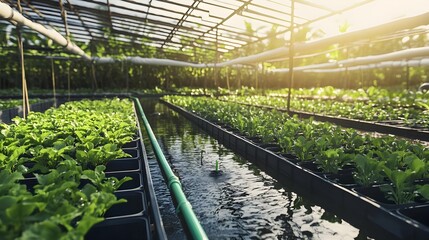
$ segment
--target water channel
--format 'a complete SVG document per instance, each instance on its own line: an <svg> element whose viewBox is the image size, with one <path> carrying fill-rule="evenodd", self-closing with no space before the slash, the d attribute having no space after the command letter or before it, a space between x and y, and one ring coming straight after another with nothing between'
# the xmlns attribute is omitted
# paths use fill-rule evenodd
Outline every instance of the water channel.
<svg viewBox="0 0 429 240"><path fill-rule="evenodd" d="M340 218L292 191L285 185L280 183L260 170L253 164L221 145L213 138L183 117L166 106L154 99L142 99L141 103L157 138L171 167L180 178L184 191L197 216L210 239L342 239L367 239L359 230ZM148 147L147 151L154 185L165 227L169 239L186 239L185 234L181 226L152 150ZM214 177L209 174L215 168L216 159L219 163L219 167L224 173L220 176ZM146 146L151 146L146 142Z"/></svg>

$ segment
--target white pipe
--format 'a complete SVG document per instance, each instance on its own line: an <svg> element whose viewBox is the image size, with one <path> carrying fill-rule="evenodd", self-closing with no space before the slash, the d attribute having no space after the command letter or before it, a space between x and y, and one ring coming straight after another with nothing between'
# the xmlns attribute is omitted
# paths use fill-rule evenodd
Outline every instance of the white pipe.
<svg viewBox="0 0 429 240"><path fill-rule="evenodd" d="M137 64L152 65L172 66L189 67L195 67L197 68L208 67L204 64L198 64L180 61L173 60L167 59L146 58L137 57L126 57L125 60L126 61Z"/></svg>
<svg viewBox="0 0 429 240"><path fill-rule="evenodd" d="M346 59L347 60L341 60L333 63L311 64L313 65L302 66L294 68L295 71L302 71L312 69L322 69L329 68L346 67L350 67L360 65L365 65L369 64L389 61L410 58L422 57L429 56L429 47L422 47L418 48L415 48L403 50L398 51L385 54ZM285 73L289 72L289 68L283 68L271 70L271 72L276 73Z"/></svg>
<svg viewBox="0 0 429 240"><path fill-rule="evenodd" d="M348 71L365 70L377 68L385 68L406 67L406 66L413 67L418 67L429 66L429 58L425 58L423 59L418 60L400 61L390 61L382 62L374 64L362 65L350 67L345 67L330 69L309 69L302 71L308 73L310 72L313 73L331 73Z"/></svg>
<svg viewBox="0 0 429 240"><path fill-rule="evenodd" d="M297 53L304 53L327 47L333 44L342 43L346 43L373 37L374 36L417 27L423 25L429 24L429 12L427 12L422 14L410 17L400 19L383 24L360 30L358 30L316 40L302 43L296 43L293 50ZM250 56L243 57L220 63L217 65L224 67L233 64L247 64L280 58L286 56L289 52L289 47L282 47Z"/></svg>
<svg viewBox="0 0 429 240"><path fill-rule="evenodd" d="M216 64L218 68L219 67L224 67L239 64L249 64L261 62L271 59L276 58L278 58L288 54L289 52L289 48L287 47L282 47L280 48L279 48L268 51L253 55L244 57L242 57L227 61ZM210 67L212 67L215 65L213 64L206 64Z"/></svg>
<svg viewBox="0 0 429 240"><path fill-rule="evenodd" d="M403 50L398 51L385 54L378 55L372 56L361 57L338 61L338 65L349 66L362 65L370 63L387 61L392 60L397 60L409 58L420 57L429 56L429 47L422 47L418 48L415 48Z"/></svg>
<svg viewBox="0 0 429 240"><path fill-rule="evenodd" d="M337 62L333 62L331 63L327 63L315 64L304 66L295 67L294 70L295 71L302 71L310 69L321 69L330 68L334 68L338 67L338 63ZM285 73L289 72L289 68L279 68L281 69L276 69L270 70L270 72L275 73Z"/></svg>
<svg viewBox="0 0 429 240"><path fill-rule="evenodd" d="M70 42L54 29L48 29L42 25L34 22L26 18L21 14L13 9L7 4L0 2L0 18L6 19L10 21L13 21L21 25L24 25L34 30L51 39L58 44L66 48L70 52L79 55L85 59L90 61L90 57L80 48L76 45L74 43Z"/></svg>
<svg viewBox="0 0 429 240"><path fill-rule="evenodd" d="M117 62L115 60L115 59L109 57L105 57L97 58L99 57L94 57L91 59L94 63L98 64L113 63Z"/></svg>
<svg viewBox="0 0 429 240"><path fill-rule="evenodd" d="M386 23L378 25L364 29L345 33L329 37L318 40L311 41L295 45L295 51L301 53L314 51L316 49L327 47L333 44L342 43L347 43L358 40L366 39L378 35L386 34L392 32L400 31L401 30L414 28L423 25L429 24L429 12L427 12L422 14L411 17L403 18Z"/></svg>

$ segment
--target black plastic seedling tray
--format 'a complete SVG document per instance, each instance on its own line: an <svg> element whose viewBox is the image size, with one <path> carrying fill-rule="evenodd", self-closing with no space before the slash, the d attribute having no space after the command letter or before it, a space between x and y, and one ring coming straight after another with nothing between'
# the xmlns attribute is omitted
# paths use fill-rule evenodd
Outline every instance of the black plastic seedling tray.
<svg viewBox="0 0 429 240"><path fill-rule="evenodd" d="M274 109L283 112L287 112L291 115L296 115L300 118L312 118L318 121L330 122L344 127L353 128L365 131L377 132L386 134L390 134L398 136L405 137L411 139L417 139L425 141L429 141L429 131L426 129L421 129L404 126L398 126L397 124L393 124L393 122L373 122L369 121L352 119L341 117L330 116L321 114L299 111L287 111L287 109L269 106L262 105L258 105L236 102L236 103L248 106L258 107L272 110Z"/></svg>
<svg viewBox="0 0 429 240"><path fill-rule="evenodd" d="M114 193L118 199L125 199L127 202L117 204L113 206L105 213L104 217L107 219L120 218L124 218L140 216L147 216L147 205L145 197L143 191L127 191L123 192Z"/></svg>
<svg viewBox="0 0 429 240"><path fill-rule="evenodd" d="M307 197L324 208L335 213L360 229L363 233L375 238L386 239L429 239L429 227L426 219L429 212L429 204L417 203L391 206L387 203L383 204L359 191L355 189L350 175L345 184L338 183L339 176L330 176L320 171L313 162L301 163L295 158L288 155L273 151L273 146L266 146L256 143L235 131L231 127L224 128L222 124L215 124L181 108L163 101L167 105L180 113L217 139L226 146L245 157L273 177L288 184L296 192ZM351 174L345 168L342 174ZM413 209L420 209L422 213L418 210Z"/></svg>
<svg viewBox="0 0 429 240"><path fill-rule="evenodd" d="M85 237L85 239L90 240L118 240L120 239L133 240L152 239L152 236L150 228L150 222L148 217L140 216L138 217L133 217L117 219L108 219L96 225L89 231Z"/></svg>
<svg viewBox="0 0 429 240"><path fill-rule="evenodd" d="M11 123L13 118L17 116L23 117L23 113L22 106L18 106L18 107L7 109L0 111L0 121L8 124ZM54 105L54 100L48 100L40 102L30 105L30 110L32 111L39 112L43 112L48 109Z"/></svg>

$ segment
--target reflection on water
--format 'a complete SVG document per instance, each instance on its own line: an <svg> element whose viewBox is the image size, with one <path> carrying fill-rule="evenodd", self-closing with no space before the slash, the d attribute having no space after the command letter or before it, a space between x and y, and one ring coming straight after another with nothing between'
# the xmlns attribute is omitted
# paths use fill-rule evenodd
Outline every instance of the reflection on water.
<svg viewBox="0 0 429 240"><path fill-rule="evenodd" d="M142 105L167 159L180 179L185 193L202 225L210 239L367 239L360 236L358 230L340 218L292 192L252 164L223 146L177 113L157 101L143 99ZM170 239L183 239L184 235L169 196L151 149L149 147L148 152L154 184L167 233ZM210 172L215 169L216 158L219 160L219 168L223 171L223 175L215 177L210 176Z"/></svg>

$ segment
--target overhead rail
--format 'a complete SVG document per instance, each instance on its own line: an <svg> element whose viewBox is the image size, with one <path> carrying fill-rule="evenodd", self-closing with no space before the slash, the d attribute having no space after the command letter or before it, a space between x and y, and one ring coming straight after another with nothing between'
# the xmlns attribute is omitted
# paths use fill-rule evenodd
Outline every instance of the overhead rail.
<svg viewBox="0 0 429 240"><path fill-rule="evenodd" d="M339 68L348 67L378 63L389 61L408 59L420 57L425 57L429 56L429 47L422 47L418 48L413 48L384 54L353 58L326 63L317 64L313 64L305 66L295 67L293 71L304 71L312 69L322 69ZM285 73L289 72L289 68L282 68L270 70L270 72L277 73Z"/></svg>
<svg viewBox="0 0 429 240"><path fill-rule="evenodd" d="M76 54L87 60L91 59L82 49L72 42L68 40L55 30L53 29L49 29L38 23L33 22L25 17L20 13L14 10L7 4L0 2L0 18L2 18L9 21L13 24L18 24L26 26L53 40L56 43L62 46L71 53Z"/></svg>
<svg viewBox="0 0 429 240"><path fill-rule="evenodd" d="M181 214L185 223L187 229L192 238L196 240L204 240L208 238L205 232L192 209L191 205L186 198L185 194L184 194L179 180L170 167L157 141L155 136L145 115L142 107L138 98L133 97L134 102L137 106L138 114L143 123L154 151L155 155L158 160L161 169L163 173L172 197L176 204L176 212Z"/></svg>

